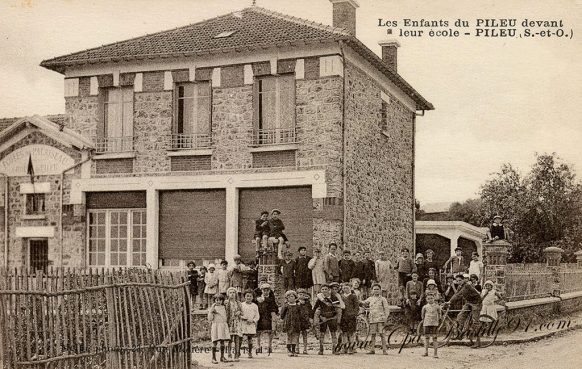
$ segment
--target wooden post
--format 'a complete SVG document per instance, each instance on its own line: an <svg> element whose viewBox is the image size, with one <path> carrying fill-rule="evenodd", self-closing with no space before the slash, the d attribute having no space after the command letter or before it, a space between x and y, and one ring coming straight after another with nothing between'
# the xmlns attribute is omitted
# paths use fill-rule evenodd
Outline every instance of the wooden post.
<svg viewBox="0 0 582 369"><path fill-rule="evenodd" d="M109 287L111 288L106 288L106 300L108 319L108 326L109 332L107 332L108 336L107 359L107 368L118 369L119 367L119 362L118 358L119 352L114 349L114 348L118 347L118 342L116 333L117 325L116 317L115 312L114 301L115 297L113 293L113 288ZM105 283L108 284L112 283L111 275L106 275Z"/></svg>

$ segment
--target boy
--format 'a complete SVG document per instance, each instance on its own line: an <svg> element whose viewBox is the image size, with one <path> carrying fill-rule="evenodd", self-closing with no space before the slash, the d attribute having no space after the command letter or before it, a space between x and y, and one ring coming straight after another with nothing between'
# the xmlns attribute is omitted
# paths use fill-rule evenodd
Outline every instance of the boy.
<svg viewBox="0 0 582 369"><path fill-rule="evenodd" d="M350 280L354 275L355 266L355 262L351 258L351 254L349 250L345 250L343 254L344 254L344 258L339 261L340 277L341 282L345 283L350 281Z"/></svg>
<svg viewBox="0 0 582 369"><path fill-rule="evenodd" d="M352 345L355 339L356 325L356 318L359 312L359 298L353 293L351 285L348 283L342 283L342 297L345 305L340 324L342 335L342 343L343 353L355 354L355 350Z"/></svg>
<svg viewBox="0 0 582 369"><path fill-rule="evenodd" d="M340 274L339 263L338 257L336 256L337 248L337 243L330 243L329 248L329 252L324 258L324 270L326 275L326 279L327 283L335 282L339 282L340 278Z"/></svg>
<svg viewBox="0 0 582 369"><path fill-rule="evenodd" d="M213 300L216 294L218 294L218 274L215 270L215 264L208 264L208 273L206 273L204 278L205 286L204 292L205 294L206 300L208 303Z"/></svg>
<svg viewBox="0 0 582 369"><path fill-rule="evenodd" d="M207 272L207 268L205 266L201 266L203 267L200 267L199 274L197 278L197 285L199 296L199 306L200 310L204 310L208 308L209 303L205 293L204 293L206 285L205 280L205 276Z"/></svg>
<svg viewBox="0 0 582 369"><path fill-rule="evenodd" d="M193 261L189 261L187 265L188 268L187 275L189 283L190 283L189 288L191 300L191 306L194 308L198 293L198 282L197 282L199 275L197 270L195 270L196 265Z"/></svg>
<svg viewBox="0 0 582 369"><path fill-rule="evenodd" d="M477 275L475 274L470 274L469 280L476 290L481 293L482 291L482 287L479 283L479 279Z"/></svg>
<svg viewBox="0 0 582 369"><path fill-rule="evenodd" d="M324 269L324 262L321 256L321 250L317 248L313 250L314 256L308 263L308 268L311 270L312 280L314 288L313 290L314 294L318 294L320 291L321 285L326 283L326 277Z"/></svg>
<svg viewBox="0 0 582 369"><path fill-rule="evenodd" d="M414 262L410 258L410 251L406 248L401 248L401 255L398 259L395 267L398 271L398 275L399 285L403 290L406 283L409 279L413 271L416 271L416 266Z"/></svg>
<svg viewBox="0 0 582 369"><path fill-rule="evenodd" d="M422 253L418 253L416 256L415 261L417 272L420 280L422 281L427 275L427 271L424 259L424 255Z"/></svg>
<svg viewBox="0 0 582 369"><path fill-rule="evenodd" d="M315 319L319 324L319 342L320 346L318 354L323 355L324 351L324 347L323 345L326 332L329 329L332 341L332 350L333 354L340 354L335 351L337 344L337 338L336 333L338 329L338 321L341 321L342 310L339 304L337 297L333 296L329 285L325 284L321 286L321 292L324 299L317 299L313 309Z"/></svg>
<svg viewBox="0 0 582 369"><path fill-rule="evenodd" d="M281 310L281 317L284 322L284 326L283 330L287 333L287 345L288 355L292 357L297 356L299 337L302 328L301 321L301 317L302 311L301 307L297 302L298 294L293 290L288 290L285 294L286 303Z"/></svg>
<svg viewBox="0 0 582 369"><path fill-rule="evenodd" d="M455 250L455 255L451 256L445 263L443 267L444 270L453 274L463 273L465 270L464 261L462 255L462 250L459 246ZM450 270L447 270L449 266L450 264Z"/></svg>
<svg viewBox="0 0 582 369"><path fill-rule="evenodd" d="M291 259L293 255L290 251L285 254L285 259L281 267L281 272L283 279L283 287L285 291L292 290L295 288L295 272L296 266L295 261Z"/></svg>
<svg viewBox="0 0 582 369"><path fill-rule="evenodd" d="M423 298L423 284L418 279L418 275L415 271L412 274L412 280L408 281L406 285L405 291L406 305L406 311L411 332L416 332L416 324L420 319L420 309L421 301Z"/></svg>
<svg viewBox="0 0 582 369"><path fill-rule="evenodd" d="M356 252L354 255L354 272L352 278L352 279L356 278L360 280L360 284L362 284L365 278L365 264L364 260L363 260L360 252Z"/></svg>
<svg viewBox="0 0 582 369"><path fill-rule="evenodd" d="M261 341L261 334L266 333L268 337L268 354L272 353L273 329L273 319L275 315L278 315L279 309L274 294L271 289L271 286L267 283L261 283L260 288L257 292L256 304L257 304L259 312L259 319L257 323L257 344L258 350L262 350Z"/></svg>
<svg viewBox="0 0 582 369"><path fill-rule="evenodd" d="M495 216L494 216L492 225L491 225L489 230L487 233L488 243L491 242L499 240L505 240L506 238L504 227L501 223L502 217L498 215L497 215Z"/></svg>
<svg viewBox="0 0 582 369"><path fill-rule="evenodd" d="M277 254L279 260L283 260L285 256L284 250L285 246L285 240L282 233L285 227L282 221L278 216L282 213L277 209L273 209L271 213L271 218L269 221L269 236L268 241L270 245L274 245L278 241L278 250Z"/></svg>
<svg viewBox="0 0 582 369"><path fill-rule="evenodd" d="M483 264L479 259L479 255L477 252L473 252L472 255L472 259L469 264L469 268L468 271L470 275L476 275L477 279L477 282L480 286L483 273L484 266Z"/></svg>
<svg viewBox="0 0 582 369"><path fill-rule="evenodd" d="M367 354L375 354L375 350L376 334L380 335L381 339L383 354L387 355L387 350L385 338L383 333L384 329L384 324L386 323L389 313L388 303L386 298L381 295L381 286L376 283L371 286L371 296L370 296L360 304L369 307L369 331L371 335L371 349Z"/></svg>
<svg viewBox="0 0 582 369"><path fill-rule="evenodd" d="M240 255L234 255L234 265L230 271L230 286L236 288L240 298L245 298L242 294L243 290L243 276L251 269L243 264Z"/></svg>
<svg viewBox="0 0 582 369"><path fill-rule="evenodd" d="M227 291L230 286L230 279L231 273L227 270L228 264L227 260L222 260L220 264L221 268L217 272L216 270L218 281L218 293L223 294L225 297Z"/></svg>
<svg viewBox="0 0 582 369"><path fill-rule="evenodd" d="M482 307L482 299L480 294L469 281L467 282L462 274L457 274L455 280L460 289L453 295L449 301L444 304L445 308L456 303L464 300L465 302L460 312L457 317L457 322L460 327L464 327L468 320L472 327L470 328L479 329L475 326L479 323L479 318ZM474 347L480 347L480 337L477 333Z"/></svg>
<svg viewBox="0 0 582 369"><path fill-rule="evenodd" d="M435 296L432 292L426 295L427 303L422 309L421 313L421 317L423 322L424 336L424 341L425 351L423 356L428 356L428 350L430 337L432 336L433 340L434 353L433 356L438 359L437 350L437 332L442 316L441 308L435 301Z"/></svg>
<svg viewBox="0 0 582 369"><path fill-rule="evenodd" d="M433 259L434 255L434 251L430 248L425 251L425 268L428 272L431 268L435 269L436 274L438 275L439 273L439 268L437 264Z"/></svg>
<svg viewBox="0 0 582 369"><path fill-rule="evenodd" d="M255 232L254 236L256 247L256 257L260 257L260 251L266 251L267 247L270 230L268 216L269 215L268 211L262 211L259 219L255 220Z"/></svg>
<svg viewBox="0 0 582 369"><path fill-rule="evenodd" d="M427 283L429 280L433 280L436 284L437 289L439 292L443 292L442 288L441 287L439 279L435 269L431 267L428 271L428 275L423 281L423 286L426 291Z"/></svg>
<svg viewBox="0 0 582 369"><path fill-rule="evenodd" d="M373 282L377 279L375 271L375 263L371 255L370 251L366 250L364 253L364 273L362 281L362 285L364 290L364 296L367 297L369 296L369 291Z"/></svg>
<svg viewBox="0 0 582 369"><path fill-rule="evenodd" d="M306 289L310 288L313 284L312 270L308 266L311 258L306 255L306 247L299 247L299 255L295 261L295 286L298 288Z"/></svg>
<svg viewBox="0 0 582 369"><path fill-rule="evenodd" d="M380 284L382 291L382 296L387 297L389 286L392 279L392 272L393 268L392 263L388 260L385 251L379 251L380 259L376 261L375 266L375 272L377 279L378 284Z"/></svg>
<svg viewBox="0 0 582 369"><path fill-rule="evenodd" d="M303 339L303 354L307 355L307 345L308 333L313 323L313 308L310 301L310 294L305 289L299 288L297 291L299 298L299 305L301 309L301 330L300 334Z"/></svg>

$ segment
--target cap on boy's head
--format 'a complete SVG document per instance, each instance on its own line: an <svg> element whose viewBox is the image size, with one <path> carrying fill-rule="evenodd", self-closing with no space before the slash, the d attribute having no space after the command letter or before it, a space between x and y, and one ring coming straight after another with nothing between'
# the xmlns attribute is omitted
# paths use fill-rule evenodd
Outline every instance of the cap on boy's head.
<svg viewBox="0 0 582 369"><path fill-rule="evenodd" d="M334 242L333 242L329 244L329 248L332 248L330 247L335 246L337 249L337 244Z"/></svg>
<svg viewBox="0 0 582 369"><path fill-rule="evenodd" d="M307 293L307 290L303 288L298 288L296 291L298 295L304 294Z"/></svg>
<svg viewBox="0 0 582 369"><path fill-rule="evenodd" d="M493 220L499 219L500 220L503 218L499 215L495 215L493 218Z"/></svg>
<svg viewBox="0 0 582 369"><path fill-rule="evenodd" d="M425 254L434 254L434 251L433 250L429 248L429 250L428 248L425 252Z"/></svg>
<svg viewBox="0 0 582 369"><path fill-rule="evenodd" d="M301 252L299 251L306 250L306 247L302 246L300 247L299 247L298 251Z"/></svg>
<svg viewBox="0 0 582 369"><path fill-rule="evenodd" d="M494 283L490 280L488 280L484 282L484 286L491 285L493 287L494 287Z"/></svg>
<svg viewBox="0 0 582 369"><path fill-rule="evenodd" d="M192 261L190 261L189 263L188 261L187 267L194 266L195 268L196 264Z"/></svg>
<svg viewBox="0 0 582 369"><path fill-rule="evenodd" d="M416 272L412 272L411 275L412 276L416 275L417 277L418 275L418 273Z"/></svg>
<svg viewBox="0 0 582 369"><path fill-rule="evenodd" d="M271 212L272 216L274 214L280 215L281 213L282 212L278 209L273 209Z"/></svg>
<svg viewBox="0 0 582 369"><path fill-rule="evenodd" d="M423 260L424 256L422 253L417 253L416 255L416 259L422 258Z"/></svg>
<svg viewBox="0 0 582 369"><path fill-rule="evenodd" d="M455 252L458 251L462 251L462 248L461 247L457 247L456 249L455 247Z"/></svg>
<svg viewBox="0 0 582 369"><path fill-rule="evenodd" d="M329 285L329 287L333 288L340 287L340 284L337 282L331 282Z"/></svg>
<svg viewBox="0 0 582 369"><path fill-rule="evenodd" d="M470 277L470 279L474 279L477 280L480 278L475 274L471 274Z"/></svg>
<svg viewBox="0 0 582 369"><path fill-rule="evenodd" d="M447 274L446 277L446 279L454 279L454 276L451 274Z"/></svg>
<svg viewBox="0 0 582 369"><path fill-rule="evenodd" d="M296 299L297 297L298 296L296 291L293 290L289 290L285 292L285 298L286 298L292 295L295 296Z"/></svg>
<svg viewBox="0 0 582 369"><path fill-rule="evenodd" d="M270 289L271 287L272 286L268 283L263 283L260 285L260 289Z"/></svg>
<svg viewBox="0 0 582 369"><path fill-rule="evenodd" d="M269 212L265 210L264 209L261 213L261 217L263 215L269 215Z"/></svg>
<svg viewBox="0 0 582 369"><path fill-rule="evenodd" d="M226 260L222 260L220 263L220 265L228 265L228 262Z"/></svg>
<svg viewBox="0 0 582 369"><path fill-rule="evenodd" d="M472 256L476 256L479 257L479 256L478 252L474 252L476 251L472 252Z"/></svg>
<svg viewBox="0 0 582 369"><path fill-rule="evenodd" d="M288 252L284 255L289 256L293 256L293 253L292 252Z"/></svg>
<svg viewBox="0 0 582 369"><path fill-rule="evenodd" d="M403 248L402 247L401 252L405 252L409 253L409 250L407 248Z"/></svg>
<svg viewBox="0 0 582 369"><path fill-rule="evenodd" d="M349 250L344 250L343 254L346 255L350 255L351 254Z"/></svg>
<svg viewBox="0 0 582 369"><path fill-rule="evenodd" d="M466 273L461 275L463 276L462 277L465 279L469 279L470 277L470 275Z"/></svg>
<svg viewBox="0 0 582 369"><path fill-rule="evenodd" d="M212 264L212 263L208 265L208 270L213 269L215 269L215 267L216 269L215 264Z"/></svg>

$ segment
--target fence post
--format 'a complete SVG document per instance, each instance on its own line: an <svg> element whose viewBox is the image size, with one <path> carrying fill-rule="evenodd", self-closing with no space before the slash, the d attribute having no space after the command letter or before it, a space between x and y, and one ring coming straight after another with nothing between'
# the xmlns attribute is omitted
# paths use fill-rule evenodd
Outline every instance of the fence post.
<svg viewBox="0 0 582 369"><path fill-rule="evenodd" d="M543 253L546 260L546 264L548 268L552 271L552 281L553 279L552 288L552 295L556 297L560 297L560 273L559 275L560 268L560 264L563 252L561 248L551 246L543 249Z"/></svg>
<svg viewBox="0 0 582 369"><path fill-rule="evenodd" d="M489 243L483 243L483 252L485 264L485 272L486 278L490 279L494 283L496 288L500 293L505 294L505 274L507 263L507 258L511 244L504 240L500 240Z"/></svg>
<svg viewBox="0 0 582 369"><path fill-rule="evenodd" d="M582 268L582 250L580 250L574 253L575 257L576 255L577 266L578 268Z"/></svg>

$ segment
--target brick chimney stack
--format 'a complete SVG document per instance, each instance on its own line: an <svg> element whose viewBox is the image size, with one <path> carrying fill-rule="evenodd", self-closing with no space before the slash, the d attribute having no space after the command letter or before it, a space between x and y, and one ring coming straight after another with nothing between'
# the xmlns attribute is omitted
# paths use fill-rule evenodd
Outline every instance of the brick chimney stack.
<svg viewBox="0 0 582 369"><path fill-rule="evenodd" d="M345 29L353 35L356 36L356 9L360 6L356 0L329 0L333 5L333 26Z"/></svg>
<svg viewBox="0 0 582 369"><path fill-rule="evenodd" d="M382 48L382 58L384 62L393 72L397 73L397 50L400 45L398 41L391 39L393 40L387 40L379 42L379 44Z"/></svg>

